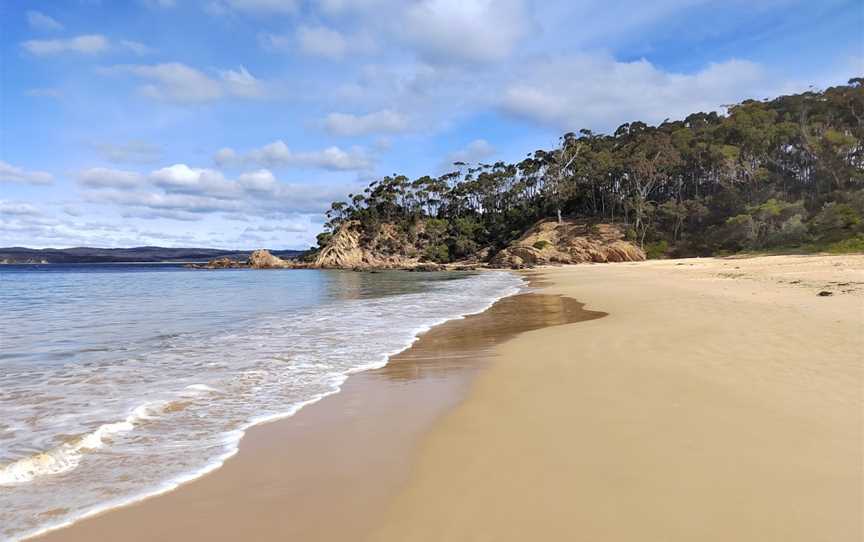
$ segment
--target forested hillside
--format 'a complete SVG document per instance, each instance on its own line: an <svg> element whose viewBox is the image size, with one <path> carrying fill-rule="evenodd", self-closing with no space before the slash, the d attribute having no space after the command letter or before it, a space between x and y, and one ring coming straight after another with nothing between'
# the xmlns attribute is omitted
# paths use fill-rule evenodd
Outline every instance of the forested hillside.
<svg viewBox="0 0 864 542"><path fill-rule="evenodd" d="M422 237L425 260L444 262L467 257L486 247L501 248L539 219L569 217L623 225L628 238L646 249L651 257L705 255L739 251L785 248L839 251L864 250L864 79L855 78L846 85L763 101L750 100L728 107L728 114L695 113L682 120L669 120L655 127L636 121L622 125L611 135L582 130L562 135L558 148L534 151L517 163L472 164L456 163L454 171L438 177L425 176L413 180L398 174L372 182L363 192L331 205L325 232L319 235L319 246L326 246L333 232L348 220L368 239L374 239L383 224L395 225L408 242Z"/></svg>

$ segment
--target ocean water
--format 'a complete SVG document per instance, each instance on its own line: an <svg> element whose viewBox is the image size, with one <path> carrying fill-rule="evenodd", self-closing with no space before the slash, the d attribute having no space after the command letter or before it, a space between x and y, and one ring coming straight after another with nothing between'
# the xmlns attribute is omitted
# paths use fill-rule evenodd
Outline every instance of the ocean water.
<svg viewBox="0 0 864 542"><path fill-rule="evenodd" d="M360 273L316 270L262 271L239 270L195 271L172 265L50 265L46 266L0 266L0 540L16 540L66 524L99 511L163 492L216 468L235 452L245 430L255 424L292 415L305 405L336 392L350 373L384 365L389 356L407 348L419 333L438 323L484 310L501 297L516 293L523 285L521 279L507 272L459 273Z"/></svg>

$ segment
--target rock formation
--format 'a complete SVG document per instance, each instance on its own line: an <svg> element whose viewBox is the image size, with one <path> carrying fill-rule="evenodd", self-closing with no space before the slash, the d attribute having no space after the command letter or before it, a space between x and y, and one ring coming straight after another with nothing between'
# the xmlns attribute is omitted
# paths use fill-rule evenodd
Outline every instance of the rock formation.
<svg viewBox="0 0 864 542"><path fill-rule="evenodd" d="M546 264L573 264L593 262L598 263L610 262L639 261L647 259L644 251L632 243L624 240L624 234L618 226L607 224L598 224L592 225L582 221L565 221L561 223L550 220L539 222L516 241L493 256L489 262L490 267L505 268L520 268Z"/></svg>
<svg viewBox="0 0 864 542"><path fill-rule="evenodd" d="M268 269L291 268L297 266L293 263L274 256L267 250L263 249L260 249L252 252L246 263L248 267L255 269Z"/></svg>
<svg viewBox="0 0 864 542"><path fill-rule="evenodd" d="M382 224L374 235L364 240L359 222L351 221L345 223L335 232L327 245L319 253L311 266L318 268L355 269L399 269L414 268L420 264L417 249L403 238L392 224Z"/></svg>
<svg viewBox="0 0 864 542"><path fill-rule="evenodd" d="M205 264L189 264L187 267L198 269L222 269L241 268L264 269L284 269L289 268L304 267L304 265L295 261L282 259L273 255L268 250L260 249L253 252L245 262L236 260L226 257L222 257L211 260Z"/></svg>

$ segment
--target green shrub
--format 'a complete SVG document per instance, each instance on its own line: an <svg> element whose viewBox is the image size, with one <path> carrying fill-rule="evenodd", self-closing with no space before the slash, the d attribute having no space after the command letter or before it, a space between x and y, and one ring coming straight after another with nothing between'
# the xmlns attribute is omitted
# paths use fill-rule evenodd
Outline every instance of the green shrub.
<svg viewBox="0 0 864 542"><path fill-rule="evenodd" d="M541 251L552 244L549 241L545 240L539 240L533 244L533 248L534 248Z"/></svg>
<svg viewBox="0 0 864 542"><path fill-rule="evenodd" d="M479 245L474 241L463 236L457 236L450 245L452 254L454 258L464 258L470 256L479 250Z"/></svg>
<svg viewBox="0 0 864 542"><path fill-rule="evenodd" d="M661 240L656 242L650 243L645 246L646 255L648 259L661 259L666 257L668 253L669 249L669 243L665 240Z"/></svg>
<svg viewBox="0 0 864 542"><path fill-rule="evenodd" d="M449 250L446 244L435 244L427 247L424 253L424 260L440 263L448 263L450 260Z"/></svg>
<svg viewBox="0 0 864 542"><path fill-rule="evenodd" d="M828 252L836 254L851 253L864 252L864 235L860 234L857 236L833 243L826 248Z"/></svg>
<svg viewBox="0 0 864 542"><path fill-rule="evenodd" d="M845 237L859 225L862 220L859 214L851 205L844 203L829 202L825 204L819 212L810 223L811 231L819 238L826 241L841 239Z"/></svg>

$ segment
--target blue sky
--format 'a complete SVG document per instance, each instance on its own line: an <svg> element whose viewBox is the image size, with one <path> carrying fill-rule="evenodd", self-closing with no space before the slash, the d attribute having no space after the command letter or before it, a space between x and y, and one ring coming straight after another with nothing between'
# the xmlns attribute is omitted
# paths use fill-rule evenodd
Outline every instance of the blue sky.
<svg viewBox="0 0 864 542"><path fill-rule="evenodd" d="M41 1L9 0L0 12L2 76L0 88L0 244L38 247L163 245L233 248L307 248L314 240L329 202L379 176L398 172L411 176L443 172L450 161L516 160L534 149L551 147L564 130L610 131L623 122L638 119L653 123L753 97L760 98L837 84L864 73L864 5L858 0L599 1L595 0L85 0Z"/></svg>

